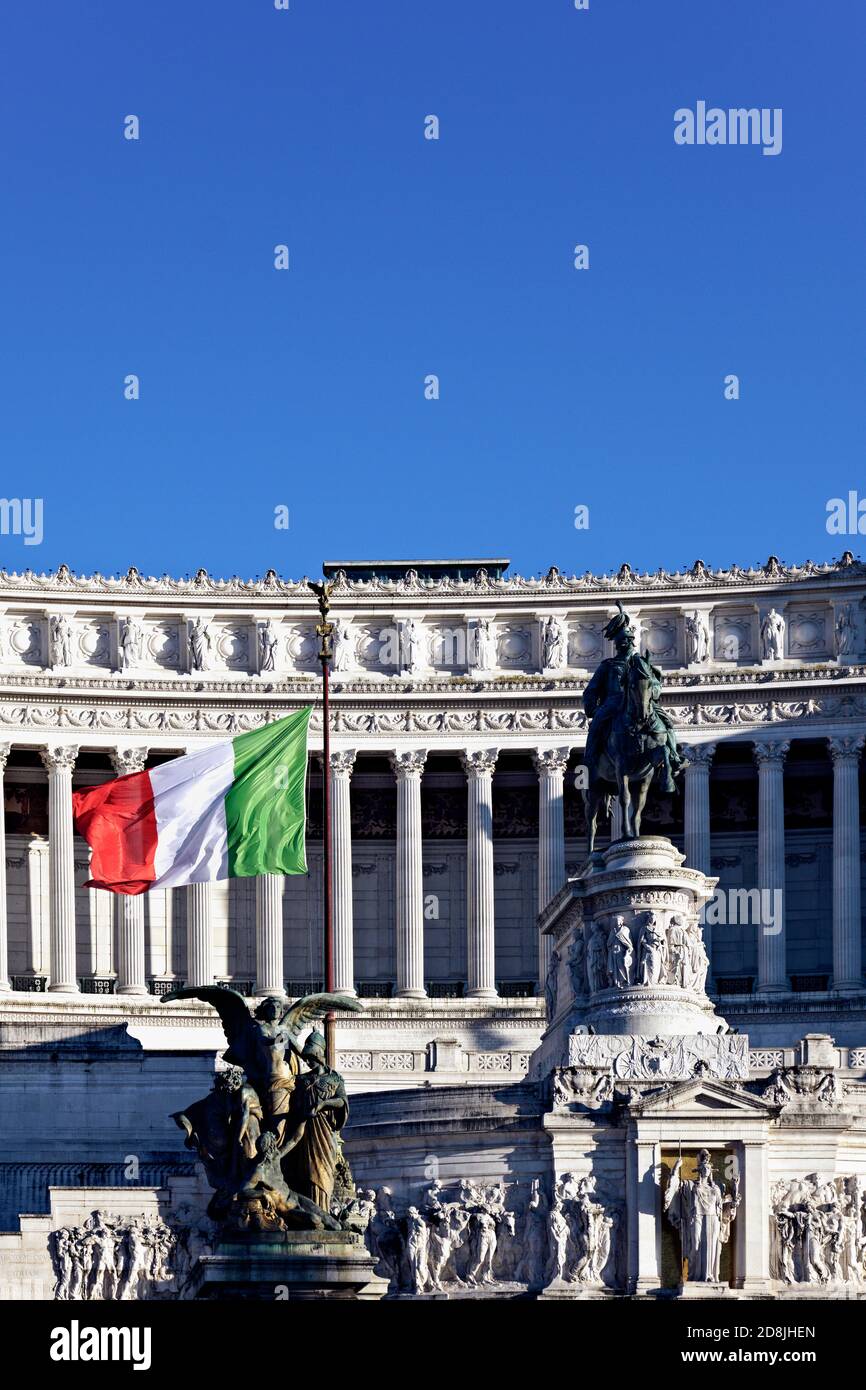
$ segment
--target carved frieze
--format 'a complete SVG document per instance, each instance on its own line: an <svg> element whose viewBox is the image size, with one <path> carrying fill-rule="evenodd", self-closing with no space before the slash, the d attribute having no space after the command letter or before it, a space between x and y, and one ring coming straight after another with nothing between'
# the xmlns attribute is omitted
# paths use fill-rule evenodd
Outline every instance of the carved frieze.
<svg viewBox="0 0 866 1390"><path fill-rule="evenodd" d="M864 1179L860 1176L825 1177L817 1171L800 1178L784 1178L773 1184L770 1195L771 1231L771 1274L784 1285L828 1286L837 1285L862 1286L866 1281L864 1213Z"/></svg>
<svg viewBox="0 0 866 1390"><path fill-rule="evenodd" d="M746 1080L749 1073L748 1039L743 1035L707 1033L669 1036L658 1038L634 1035L596 1035L580 1033L571 1035L569 1042L569 1063L571 1067L609 1070L615 1079L626 1081L674 1081L702 1075L721 1080Z"/></svg>
<svg viewBox="0 0 866 1390"><path fill-rule="evenodd" d="M109 1301L182 1296L183 1286L194 1259L190 1245L192 1229L171 1227L159 1217L118 1217L97 1209L79 1226L61 1227L50 1234L50 1250L56 1277L54 1299L60 1301Z"/></svg>

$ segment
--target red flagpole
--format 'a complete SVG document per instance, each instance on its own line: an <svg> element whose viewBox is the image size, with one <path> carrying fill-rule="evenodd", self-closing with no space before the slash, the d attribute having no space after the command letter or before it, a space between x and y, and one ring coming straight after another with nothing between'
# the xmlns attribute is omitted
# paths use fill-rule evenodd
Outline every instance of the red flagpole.
<svg viewBox="0 0 866 1390"><path fill-rule="evenodd" d="M323 726L323 844L324 990L329 993L334 991L333 899L331 865L332 859L332 832L330 808L330 708L329 671L332 649L331 644L333 625L328 621L329 601L331 584L327 582L309 584L317 595L321 620L316 629L320 642L319 658L322 670ZM333 1013L328 1013L325 1022L327 1065L334 1068L336 1061L335 1019Z"/></svg>

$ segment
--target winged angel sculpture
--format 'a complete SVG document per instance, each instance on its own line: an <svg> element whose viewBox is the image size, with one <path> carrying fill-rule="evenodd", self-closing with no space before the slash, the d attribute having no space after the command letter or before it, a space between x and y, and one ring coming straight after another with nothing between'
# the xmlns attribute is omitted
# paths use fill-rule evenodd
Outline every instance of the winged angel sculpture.
<svg viewBox="0 0 866 1390"><path fill-rule="evenodd" d="M186 1145L198 1154L214 1192L207 1213L222 1226L237 1230L340 1229L340 1223L330 1212L337 1162L337 1135L349 1116L343 1078L326 1064L324 1036L313 1030L301 1048L296 1040L304 1027L331 1010L360 1011L363 1005L347 995L324 993L306 996L287 1006L275 997L266 997L251 1013L240 993L222 985L179 989L165 995L163 1001L195 998L214 1006L220 1017L228 1044L224 1056L225 1068L216 1074L212 1093L171 1116L186 1135Z"/></svg>

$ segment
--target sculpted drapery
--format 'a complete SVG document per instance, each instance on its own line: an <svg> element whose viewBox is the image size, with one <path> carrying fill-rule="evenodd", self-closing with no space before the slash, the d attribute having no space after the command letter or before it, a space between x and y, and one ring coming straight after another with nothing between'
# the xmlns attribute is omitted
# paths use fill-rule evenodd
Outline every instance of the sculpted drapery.
<svg viewBox="0 0 866 1390"><path fill-rule="evenodd" d="M682 1158L675 1164L664 1200L664 1208L669 1218L679 1229L682 1259L687 1263L687 1282L719 1282L722 1246L727 1243L739 1200L737 1179L732 1180L730 1193L715 1180L709 1151L703 1148L698 1155L698 1172L694 1179L681 1179Z"/></svg>

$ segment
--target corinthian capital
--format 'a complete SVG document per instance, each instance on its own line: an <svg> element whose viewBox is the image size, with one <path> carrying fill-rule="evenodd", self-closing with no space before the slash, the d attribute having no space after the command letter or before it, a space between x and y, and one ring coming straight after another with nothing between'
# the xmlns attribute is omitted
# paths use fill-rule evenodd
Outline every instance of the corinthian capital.
<svg viewBox="0 0 866 1390"><path fill-rule="evenodd" d="M332 775L337 776L350 777L354 767L357 755L357 750L353 749L330 751L330 763Z"/></svg>
<svg viewBox="0 0 866 1390"><path fill-rule="evenodd" d="M711 766L717 747L716 743L700 743L702 744L681 745L681 751L687 760L688 766L703 766L707 768Z"/></svg>
<svg viewBox="0 0 866 1390"><path fill-rule="evenodd" d="M11 743L7 742L0 743L0 776L1 776L6 767L11 750Z"/></svg>
<svg viewBox="0 0 866 1390"><path fill-rule="evenodd" d="M389 754L389 759L393 770L398 780L402 780L421 775L426 761L427 750L392 750Z"/></svg>
<svg viewBox="0 0 866 1390"><path fill-rule="evenodd" d="M558 748L537 748L532 751L532 759L534 767L539 777L556 773L564 773L567 767L570 751L569 747L560 747Z"/></svg>
<svg viewBox="0 0 866 1390"><path fill-rule="evenodd" d="M781 766L790 748L790 741L774 741L772 742L756 742L753 746L753 753L755 761L758 766L767 765L774 765Z"/></svg>
<svg viewBox="0 0 866 1390"><path fill-rule="evenodd" d="M127 747L120 747L110 750L109 755L112 767L117 776L122 776L143 771L145 766L148 753L148 749L144 747L131 748Z"/></svg>
<svg viewBox="0 0 866 1390"><path fill-rule="evenodd" d="M468 778L479 778L492 775L498 756L498 748L463 750L460 754L461 763Z"/></svg>
<svg viewBox="0 0 866 1390"><path fill-rule="evenodd" d="M42 747L39 751L43 764L49 773L64 771L72 771L78 756L79 749L77 745L64 744Z"/></svg>
<svg viewBox="0 0 866 1390"><path fill-rule="evenodd" d="M834 764L857 763L866 739L863 735L855 736L828 737L828 747Z"/></svg>

